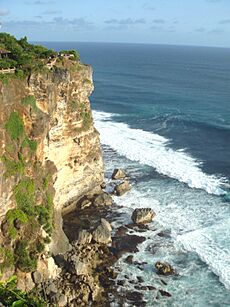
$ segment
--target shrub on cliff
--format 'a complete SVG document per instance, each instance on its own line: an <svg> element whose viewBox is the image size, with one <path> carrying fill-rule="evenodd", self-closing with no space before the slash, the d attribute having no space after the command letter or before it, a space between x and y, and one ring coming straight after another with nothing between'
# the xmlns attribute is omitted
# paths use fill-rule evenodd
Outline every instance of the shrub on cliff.
<svg viewBox="0 0 230 307"><path fill-rule="evenodd" d="M17 288L16 283L17 285L17 280L16 276L13 276L4 282L0 282L0 301L3 305L4 306L12 306L37 307L44 307L48 305L41 299L39 297L38 299L34 293L27 293L22 291L18 289Z"/></svg>
<svg viewBox="0 0 230 307"><path fill-rule="evenodd" d="M15 68L24 72L24 74L29 74L33 71L41 70L44 66L44 60L56 55L56 52L45 47L39 45L35 45L28 43L27 38L25 37L19 40L18 40L13 36L9 34L5 33L0 33L0 49L7 51L6 57L0 58L0 68Z"/></svg>

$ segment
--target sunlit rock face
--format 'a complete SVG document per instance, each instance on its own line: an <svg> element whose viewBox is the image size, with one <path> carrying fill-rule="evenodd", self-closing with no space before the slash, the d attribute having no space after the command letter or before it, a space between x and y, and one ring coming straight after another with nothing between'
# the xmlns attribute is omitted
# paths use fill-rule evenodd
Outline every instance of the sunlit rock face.
<svg viewBox="0 0 230 307"><path fill-rule="evenodd" d="M94 126L90 106L89 97L93 90L92 73L92 67L65 59L63 59L61 64L51 69L47 69L42 72L33 74L27 79L12 79L6 84L0 83L0 156L6 156L13 161L18 161L18 155L23 151L23 161L26 165L22 175L32 179L38 188L35 192L37 204L42 204L43 194L41 182L47 177L51 181L49 188L53 198L53 223L54 229L48 249L54 254L66 251L69 246L68 241L62 229L62 215L69 211L73 210L77 200L86 194L98 192L104 178L102 156L100 146L99 135ZM0 159L0 224L4 222L6 215L9 210L17 207L13 190L20 180L21 175L16 172L6 178L6 163ZM7 121L13 112L17 113L22 120L24 127L24 134L32 141L36 141L37 146L33 154L16 139L12 141L5 127ZM36 105L22 103L23 99L29 96L34 96ZM0 243L4 243L4 236L1 232Z"/></svg>

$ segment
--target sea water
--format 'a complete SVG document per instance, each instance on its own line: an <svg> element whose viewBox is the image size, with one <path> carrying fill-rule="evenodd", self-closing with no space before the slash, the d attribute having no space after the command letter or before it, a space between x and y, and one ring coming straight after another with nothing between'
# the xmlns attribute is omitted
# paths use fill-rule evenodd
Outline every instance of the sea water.
<svg viewBox="0 0 230 307"><path fill-rule="evenodd" d="M171 293L172 297L159 300L151 293L144 293L148 306L230 306L230 204L229 200L230 160L230 49L174 46L117 44L75 43L46 43L56 49L79 49L83 61L93 66L94 72L95 91L92 97L92 105L95 124L100 133L105 162L106 174L108 179L114 167L123 167L132 179L133 190L121 198L116 198L120 216L114 224L128 223L134 208L151 207L156 213L155 221L145 235L148 239L139 246L139 252L134 256L134 260L147 262L143 271L138 271L135 266L125 264L121 259L118 265L122 266L122 275L142 276L146 283L162 288L162 282L153 271L154 263L158 260L170 262L178 272L178 276L166 278L167 285L163 288ZM167 234L163 240L158 234L162 231Z"/></svg>

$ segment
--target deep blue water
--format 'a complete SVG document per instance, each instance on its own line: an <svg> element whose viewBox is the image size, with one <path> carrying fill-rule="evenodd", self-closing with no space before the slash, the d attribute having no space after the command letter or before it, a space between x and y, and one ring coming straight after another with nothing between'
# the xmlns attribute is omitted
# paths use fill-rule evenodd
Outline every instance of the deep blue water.
<svg viewBox="0 0 230 307"><path fill-rule="evenodd" d="M97 129L100 133L105 155L107 174L110 174L114 167L124 167L136 181L131 193L117 201L123 208L126 223L134 207L152 207L157 213L156 220L161 227L169 229L172 235L170 242L159 247L154 256L150 255L146 244L135 257L148 262L162 258L176 266L182 277L169 283L168 290L174 295L171 300L161 302L159 306L230 306L230 259L230 204L222 194L229 193L230 167L230 49L194 47L123 44L69 43L45 43L56 50L76 48L80 53L82 61L93 66L95 89L91 99ZM154 283L152 272L147 266L143 277ZM124 268L126 274L135 274L131 267Z"/></svg>
<svg viewBox="0 0 230 307"><path fill-rule="evenodd" d="M165 46L157 45L112 44L80 43L49 43L48 45L56 49L67 48L76 48L80 53L83 62L91 64L94 70L95 91L92 97L92 105L95 110L121 114L119 121L128 123L132 127L156 132L170 139L172 148L187 148L192 155L203 162L205 171L211 174L215 173L224 175L229 178L230 174L230 62L230 49L198 47Z"/></svg>

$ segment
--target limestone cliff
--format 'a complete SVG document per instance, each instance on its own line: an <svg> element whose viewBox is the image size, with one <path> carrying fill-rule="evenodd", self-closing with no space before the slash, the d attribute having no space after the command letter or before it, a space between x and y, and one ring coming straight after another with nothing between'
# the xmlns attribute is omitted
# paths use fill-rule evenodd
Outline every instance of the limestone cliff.
<svg viewBox="0 0 230 307"><path fill-rule="evenodd" d="M11 78L6 85L0 82L0 218L1 229L0 242L0 268L11 266L13 271L15 266L24 272L30 271L37 265L32 261L38 258L45 245L49 244L49 250L54 254L65 251L68 247L68 242L62 230L62 219L61 215L73 209L76 202L81 196L97 190L103 181L103 165L98 133L94 127L90 108L89 97L93 89L92 76L92 70L89 66L64 58L53 66L46 69L42 72L34 73L27 79Z"/></svg>

